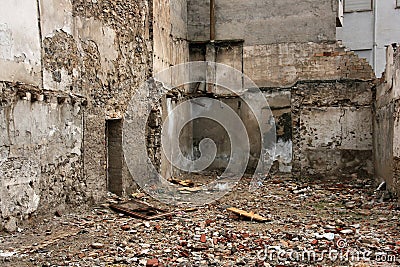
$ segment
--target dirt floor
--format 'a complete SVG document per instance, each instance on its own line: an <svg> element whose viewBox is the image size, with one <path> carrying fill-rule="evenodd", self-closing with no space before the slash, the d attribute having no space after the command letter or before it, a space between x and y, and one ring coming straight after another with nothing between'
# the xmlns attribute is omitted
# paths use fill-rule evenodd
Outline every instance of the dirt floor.
<svg viewBox="0 0 400 267"><path fill-rule="evenodd" d="M234 191L217 202L195 210L179 210L163 205L141 193L134 194L131 201L110 196L107 202L92 208L89 212L66 214L49 219L43 219L29 227L25 227L14 234L0 234L0 266L361 266L393 266L400 265L400 211L397 200L392 199L386 191L377 191L372 181L359 179L353 176L347 180L327 179L323 180L301 181L286 177L277 177L266 179L262 188L256 192L248 192L249 179L242 179ZM154 207L175 211L171 215L163 218L148 220L136 218L111 210L108 205L124 203L135 206L135 200L145 201ZM233 207L258 214L264 217L267 221L259 222L236 216L226 208ZM196 182L202 180L200 176L191 178Z"/></svg>

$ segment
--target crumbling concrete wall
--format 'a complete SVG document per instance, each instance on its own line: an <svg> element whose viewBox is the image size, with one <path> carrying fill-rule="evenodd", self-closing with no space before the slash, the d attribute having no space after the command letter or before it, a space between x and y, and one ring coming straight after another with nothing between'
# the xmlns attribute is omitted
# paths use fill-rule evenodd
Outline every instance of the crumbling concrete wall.
<svg viewBox="0 0 400 267"><path fill-rule="evenodd" d="M336 7L336 1L281 1L268 4L262 1L238 2L217 1L217 38L223 42L208 42L208 3L182 0L76 1L66 0L44 1L13 1L0 11L0 63L4 71L0 74L2 107L0 111L1 167L5 174L0 177L2 218L12 218L71 204L78 205L102 199L107 191L106 120L121 119L133 94L151 75L168 67L194 59L212 60L232 66L250 77L271 101L271 107L277 119L278 135L277 168L281 171L300 170L306 173L329 173L352 170L370 172L371 143L368 116L371 110L367 100L373 74L368 64L334 42ZM257 132L253 131L251 113L223 88L203 84L201 88L181 87L161 100L158 107L154 108L149 124L148 144L151 158L168 177L174 175L175 171L160 153L160 126L170 110L195 93L228 97L224 101L235 108L247 125L253 140L252 151L256 163L258 146ZM193 139L200 138L201 131L196 132L195 126L190 126L182 135L185 153L193 157ZM121 194L129 194L135 187L134 181L128 171L125 162L121 162L122 169ZM332 137L323 126L333 120L339 128ZM330 155L326 162L318 163L319 152L334 155L340 152L340 160ZM204 42L197 48L193 46L190 54L188 40ZM190 115L189 111L172 118L178 121ZM170 80L182 80L181 73L173 73ZM324 140L316 141L317 135L325 136ZM352 126L356 122L365 122L358 127ZM292 87L297 81L309 81ZM15 226L13 218L6 223ZM340 79L349 79L343 82L335 82ZM21 175L22 180L14 180ZM222 148L220 158L224 157Z"/></svg>
<svg viewBox="0 0 400 267"><path fill-rule="evenodd" d="M46 213L57 210L61 212L68 206L73 206L89 203L88 186L82 173L83 161L82 153L83 147L83 129L84 99L70 95L40 90L35 87L7 82L1 82L0 87L0 224L0 229L4 227L11 232L16 229L18 219L27 219L33 212Z"/></svg>
<svg viewBox="0 0 400 267"><path fill-rule="evenodd" d="M373 175L372 148L372 83L352 80L344 80L341 81L300 82L292 88L293 151L293 171L302 175L311 176L309 175L344 177L354 173L364 177Z"/></svg>
<svg viewBox="0 0 400 267"><path fill-rule="evenodd" d="M117 1L79 1L60 0L56 1L40 1L40 23L42 31L43 61L43 88L62 91L81 95L87 99L88 105L85 115L85 142L84 159L85 177L90 185L92 197L97 200L101 199L105 194L107 189L107 169L105 139L105 128L107 119L121 119L128 103L136 88L148 78L152 71L152 50L151 33L152 9L147 1L129 1L124 3ZM123 171L122 187L129 191L135 186L126 166L122 161Z"/></svg>
<svg viewBox="0 0 400 267"><path fill-rule="evenodd" d="M183 63L188 62L189 58L189 45L187 39L188 32L187 29L187 0L153 0L153 11L154 23L153 27L154 45L154 58L153 63L154 73L156 73L172 66Z"/></svg>
<svg viewBox="0 0 400 267"><path fill-rule="evenodd" d="M154 51L153 58L153 70L155 74L175 65L189 62L189 43L187 39L188 32L187 27L187 0L153 0L153 15L154 19L153 32ZM161 148L161 127L168 115L171 122L176 126L179 120L184 120L191 115L189 111L183 114L169 114L175 107L187 99L186 95L188 87L183 85L174 89L173 92L162 98L159 105L155 106L149 121L149 133L148 153L154 165L158 168L161 175L168 178L174 176L179 175L180 171L172 166L164 154ZM192 157L192 141L191 130L190 123L184 130L180 138L183 151L188 157ZM175 73L171 72L170 80L178 83L185 80L185 73ZM176 128L170 130L174 132L176 136L171 135L170 138L179 138L179 133L175 133Z"/></svg>
<svg viewBox="0 0 400 267"><path fill-rule="evenodd" d="M355 98L350 80L365 81L367 92L372 85L368 82L374 79L374 74L370 65L363 59L358 58L353 52L347 51L338 43L325 42L321 43L287 43L247 46L242 42L234 40L199 43L191 44L191 59L198 60L212 59L237 69L253 80L266 95L275 118L277 130L277 145L275 163L272 171L291 172L292 168L292 158L304 157L304 150L292 149L294 137L292 141L292 125L293 113L316 105L311 102L297 106L293 106L292 101L296 101L296 91L291 87L300 81L307 81L307 84L313 84L317 87L323 81L330 81L347 80L346 90L341 87L331 87L334 95L340 93L344 99L351 99ZM335 132L342 136L348 135L346 127L351 128L361 116L364 123L371 125L370 117L371 109L371 94L362 96L369 101L361 104L366 107L363 112L347 113L346 121L340 118L336 104L320 100L320 91L309 91L315 94L313 101L323 101L317 105L335 109L326 113L321 112L313 115L321 126L314 134L326 134L323 124L329 124L330 115L337 114L340 126ZM325 146L322 150L328 153L340 153L341 149L347 149L350 155L336 158L349 164L358 155L353 155L352 151L363 153L369 150L367 158L371 160L371 146L372 138L365 138L361 144L338 148L334 146ZM230 92L217 86L207 86L201 85L197 87L197 92L210 93L218 97L234 97ZM335 169L343 169L343 163L337 163L338 167L332 167L330 162L320 164L320 168L315 170L316 173L324 173L327 169L329 173L333 173ZM229 146L221 141L219 158L226 159ZM252 152L256 157L259 150L259 142L258 138L252 138L253 147ZM210 134L220 140L224 139L224 134L213 126L216 132ZM250 137L255 137L254 130L254 125L247 120ZM348 101L347 108L359 108L360 103ZM314 163L312 158L302 166L308 166ZM366 173L371 173L370 161ZM249 116L242 110L241 117ZM302 139L306 136L306 132L301 132ZM203 125L199 125L196 129L202 129ZM311 119L305 124L314 123ZM369 137L372 129L367 130ZM347 174L352 167L347 167ZM358 165L353 171L357 172ZM302 168L296 166L294 170ZM358 92L364 94L364 90Z"/></svg>
<svg viewBox="0 0 400 267"><path fill-rule="evenodd" d="M152 19L152 7L150 2L144 1L97 1L93 2L81 1L72 1L72 12L74 19L74 37L80 48L80 54L84 56L80 66L80 85L88 99L88 111L85 117L85 177L92 186L92 194L95 199L99 199L105 195L107 189L106 164L106 151L104 143L105 137L105 119L111 119L122 118L128 104L135 91L152 73L152 43L151 39ZM123 182L124 193L129 194L135 187L134 182L123 161Z"/></svg>
<svg viewBox="0 0 400 267"><path fill-rule="evenodd" d="M67 208L100 200L107 194L107 174L105 127L107 119L121 119L131 97L140 84L152 75L152 1L80 1L58 0L53 1L16 1L2 8L0 22L0 59L3 71L0 78L3 82L0 94L2 101L0 112L2 121L0 129L1 143L1 219L10 218L23 218L32 213ZM124 194L135 188L134 181L122 161ZM9 224L15 226L15 220L11 220Z"/></svg>
<svg viewBox="0 0 400 267"><path fill-rule="evenodd" d="M37 86L41 84L41 57L40 30L38 24L37 0L17 0L15 1L3 1L0 13L0 81L7 81L20 82Z"/></svg>
<svg viewBox="0 0 400 267"><path fill-rule="evenodd" d="M240 70L252 80L266 95L274 115L277 129L277 145L275 162L272 171L289 172L301 168L294 166L299 162L297 158L305 156L300 150L294 148L297 144L292 135L297 134L292 127L292 121L296 119L296 113L304 106L293 107L292 101L297 101L296 91L292 88L298 81L306 81L318 85L320 81L357 80L368 82L374 79L374 74L370 65L352 52L346 50L335 38L337 1L277 1L216 1L216 37L214 42L209 42L210 30L210 1L196 1L188 0L188 38L192 41L191 48L191 59L200 60L209 60L225 64ZM232 96L228 91L218 87L204 87L200 86L197 91L211 93L217 96ZM349 150L371 151L371 138L354 148L349 145ZM321 116L318 123L322 125L329 122L329 116L324 116L320 113L314 116ZM342 125L353 124L353 120L358 120L357 116L348 115L348 122L340 121ZM348 98L352 98L351 89L346 90L331 88L342 93ZM326 161L326 165L315 172L322 173L324 168L331 170L330 163ZM363 113L362 117L368 117L369 103ZM348 104L348 108L358 107L356 102ZM338 150L333 147L324 147L329 152ZM322 126L316 134L325 134ZM256 148L259 141L255 139L251 141ZM351 160L352 155L345 157L342 161ZM345 130L340 128L340 135L346 135ZM302 165L307 166L312 165L312 160ZM227 153L221 153L221 159ZM254 130L249 130L251 136ZM307 134L301 131L300 135ZM326 107L332 106L328 103ZM314 123L310 121L305 123Z"/></svg>
<svg viewBox="0 0 400 267"><path fill-rule="evenodd" d="M377 182L386 181L389 190L390 190L398 195L400 192L400 109L400 50L398 46L388 46L387 51L386 69L376 88L375 106L374 115L374 153L376 176Z"/></svg>
<svg viewBox="0 0 400 267"><path fill-rule="evenodd" d="M265 89L264 87L263 91L275 120L276 134L276 147L275 154L274 163L271 169L271 173L291 173L292 169L293 146L292 135L292 124L291 101L291 90L287 88L275 88Z"/></svg>
<svg viewBox="0 0 400 267"><path fill-rule="evenodd" d="M217 149L217 153L215 161L206 169L210 171L213 170L224 171L231 159L231 144L231 140L229 135L234 133L227 133L225 128L216 121L209 119L198 119L193 122L193 146L198 153L199 142L205 138L210 138L215 142ZM231 108L239 117L243 123L246 129L250 143L250 152L247 172L253 172L256 168L260 157L261 147L261 135L256 118L246 103L241 99L237 97L223 97L217 99ZM226 117L225 127L233 122L233 118ZM214 111L218 113L224 112L225 107L221 105L219 110ZM200 154L195 154L195 156L200 157Z"/></svg>
<svg viewBox="0 0 400 267"><path fill-rule="evenodd" d="M345 48L339 43L333 42L314 43L316 42L308 42L306 43L287 43L247 46L244 47L243 63L244 73L250 77L259 87L288 87L300 80L316 80L358 79L367 80L375 79L371 66L365 60L360 58L351 51L345 51Z"/></svg>
<svg viewBox="0 0 400 267"><path fill-rule="evenodd" d="M83 178L82 171L83 162L82 155L84 106L86 102L84 98L74 95L51 90L42 90L42 78L41 29L39 24L40 14L36 1L14 1L4 4L0 12L0 62L2 70L0 76L0 149L1 153L0 168L0 227L10 231L16 230L18 219L25 219L33 213L47 213L56 209L61 211L69 205L74 205L91 202L87 194L87 186Z"/></svg>
<svg viewBox="0 0 400 267"><path fill-rule="evenodd" d="M332 41L336 40L335 35L337 0L322 1L314 0L310 1L288 0L275 1L265 0L251 0L247 1L235 0L220 0L215 2L216 26L216 40L225 40L240 39L246 41L246 45L269 44L295 42L309 42ZM189 40L194 41L205 41L209 40L210 26L210 0L202 1L188 0L188 26Z"/></svg>
<svg viewBox="0 0 400 267"><path fill-rule="evenodd" d="M365 169L365 173L371 174L371 119L371 94L359 96L369 101L361 103L349 101L346 105L337 110L339 104L329 101L329 96L324 96L325 92L317 90L306 90L301 93L315 97L312 101L297 103L298 99L296 83L304 81L312 87L318 88L321 81L335 81L346 80L350 82L344 87L331 87L332 95L342 94L343 99L351 99L355 98L351 83L352 80L364 81L366 89L357 92L363 94L373 86L370 81L374 79L374 74L372 69L365 59L361 59L352 52L347 51L338 43L289 43L251 46L244 47L243 60L244 73L250 77L263 91L270 91L272 86L275 92L289 92L282 95L270 95L268 99L276 119L277 131L277 154L276 161L279 166L279 170L291 170L292 163L294 172L300 172L304 174L331 174L339 170L344 173L357 172L359 168ZM322 143L306 145L300 143L296 136L302 140L307 138L310 132L299 130L297 122L293 124L293 137L288 140L287 135L292 132L287 124L288 119L295 121L301 117L296 117L299 112L303 114L301 118L302 122L310 128L312 124L321 125L315 128L313 134L323 136L329 131L323 125L330 125L331 116L336 116L337 125L341 126L334 131L342 138L348 135L352 124L357 125L359 120L363 121L366 125L361 132L355 132L363 135L363 142L359 144L342 144L338 146ZM361 111L347 113L345 120L340 117L345 108L359 110L360 105L366 107ZM323 107L327 110L323 112L312 111L307 117L301 110L306 110L315 107ZM354 160L360 160L359 154L367 154L360 159L368 158L367 166L358 166ZM314 148L321 148L322 153L320 156L305 155L312 153ZM318 163L315 161L321 161L322 155L326 154L326 161ZM275 107L276 100L282 106ZM293 164L289 159L293 156ZM302 148L296 148L299 144ZM344 155L344 149L348 155Z"/></svg>

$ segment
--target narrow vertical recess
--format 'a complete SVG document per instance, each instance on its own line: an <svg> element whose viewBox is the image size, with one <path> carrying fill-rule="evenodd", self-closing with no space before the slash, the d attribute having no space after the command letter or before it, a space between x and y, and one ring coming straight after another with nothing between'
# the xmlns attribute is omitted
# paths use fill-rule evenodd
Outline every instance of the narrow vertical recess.
<svg viewBox="0 0 400 267"><path fill-rule="evenodd" d="M123 193L122 168L123 159L122 144L122 119L117 119L113 120L106 120L106 133L107 155L107 185L108 191L121 196Z"/></svg>
<svg viewBox="0 0 400 267"><path fill-rule="evenodd" d="M215 0L210 0L210 41L214 41L215 39Z"/></svg>

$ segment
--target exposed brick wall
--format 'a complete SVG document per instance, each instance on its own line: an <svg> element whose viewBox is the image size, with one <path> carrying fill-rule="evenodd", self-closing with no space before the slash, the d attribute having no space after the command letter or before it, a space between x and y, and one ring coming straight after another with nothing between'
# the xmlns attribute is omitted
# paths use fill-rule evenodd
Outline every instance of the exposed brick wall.
<svg viewBox="0 0 400 267"><path fill-rule="evenodd" d="M347 51L338 43L287 43L266 45L244 46L244 71L259 87L281 87L293 85L296 81L309 80L332 80L349 79L370 80L375 78L372 68L365 59L361 59L351 51Z"/></svg>
<svg viewBox="0 0 400 267"><path fill-rule="evenodd" d="M324 79L328 80L333 79L350 79L371 80L375 78L372 68L364 58L360 58L352 51L340 51L340 48L336 47L334 51L325 51L320 53L316 53L308 60L303 64L307 67L303 67L299 76L299 80L307 80Z"/></svg>
<svg viewBox="0 0 400 267"><path fill-rule="evenodd" d="M146 0L118 1L72 1L56 0L40 2L39 32L37 37L41 41L42 74L42 80L34 82L38 85L20 99L21 87L17 84L1 85L0 94L1 103L0 144L0 176L17 185L8 187L2 184L0 189L1 215L26 217L36 212L48 211L82 205L101 200L107 194L105 130L106 119L121 118L136 88L152 75L153 65L152 16L152 3ZM124 188L132 188L134 183L127 170L123 165ZM18 186L18 177L24 179L24 185ZM37 13L36 7L31 13ZM16 9L9 12L21 12ZM31 47L27 46L27 55ZM7 209L16 211L10 213ZM17 127L13 131L10 127Z"/></svg>

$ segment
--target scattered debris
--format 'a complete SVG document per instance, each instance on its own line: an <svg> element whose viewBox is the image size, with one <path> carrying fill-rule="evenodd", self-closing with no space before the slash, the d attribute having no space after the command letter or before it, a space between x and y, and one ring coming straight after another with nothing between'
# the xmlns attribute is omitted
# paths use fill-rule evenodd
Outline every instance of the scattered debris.
<svg viewBox="0 0 400 267"><path fill-rule="evenodd" d="M127 231L131 229L131 227L127 224L123 225L121 227L122 230Z"/></svg>
<svg viewBox="0 0 400 267"><path fill-rule="evenodd" d="M345 230L341 230L340 233L345 234L353 234L353 230L349 229L343 229Z"/></svg>
<svg viewBox="0 0 400 267"><path fill-rule="evenodd" d="M200 242L205 243L206 241L206 235L204 234L202 234L200 238Z"/></svg>
<svg viewBox="0 0 400 267"><path fill-rule="evenodd" d="M146 194L140 192L138 193L133 193L130 195L134 198L140 199L144 197L145 195Z"/></svg>
<svg viewBox="0 0 400 267"><path fill-rule="evenodd" d="M326 239L331 241L334 240L335 236L334 233L325 233L321 235L322 234L315 233L315 238L318 239Z"/></svg>
<svg viewBox="0 0 400 267"><path fill-rule="evenodd" d="M290 178L281 177L265 181L265 186L250 194L247 189L250 179L240 181L234 191L216 202L197 209L177 209L171 210L147 196L140 197L140 192L131 199L124 199L110 194L107 204L98 205L88 212L69 214L36 223L30 227L25 227L23 232L10 234L0 235L0 262L10 266L172 266L283 266L287 267L326 266L357 266L358 262L343 261L329 262L329 252L350 249L358 252L371 251L372 255L368 259L368 266L396 266L397 262L389 262L385 265L376 260L377 253L385 253L390 256L400 257L400 211L396 210L397 203L395 199L380 203L381 192L376 192L372 181L356 178L348 182L333 180L300 181ZM265 255L283 255L287 252L301 253L305 251L315 253L319 259L325 250L325 261L307 261L285 258L281 260L264 258ZM152 216L164 215L171 212L168 221L160 217L150 220ZM257 216L261 217L267 223L255 223ZM294 190L302 190L307 187L307 192L295 194ZM193 179L197 183L206 184L207 180ZM346 207L347 202L355 206L351 208ZM258 214L250 213L256 210Z"/></svg>

